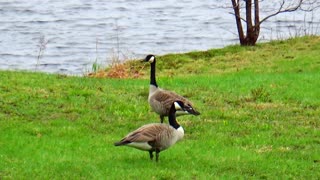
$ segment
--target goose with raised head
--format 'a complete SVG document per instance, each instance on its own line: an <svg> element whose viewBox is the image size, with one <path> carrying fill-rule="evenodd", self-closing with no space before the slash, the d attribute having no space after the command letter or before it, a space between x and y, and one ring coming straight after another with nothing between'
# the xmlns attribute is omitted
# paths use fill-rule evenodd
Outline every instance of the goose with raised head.
<svg viewBox="0 0 320 180"><path fill-rule="evenodd" d="M157 153L156 154L156 161L158 161L160 152L168 148L173 145L178 141L182 139L184 135L184 129L180 126L176 120L176 111L184 111L184 104L180 101L175 101L172 105L169 111L169 124L158 123L154 123L145 125L130 133L118 142L114 143L115 146L120 146L124 145L149 152L150 157L151 161L154 157L153 152Z"/></svg>
<svg viewBox="0 0 320 180"><path fill-rule="evenodd" d="M151 107L156 113L160 115L161 124L162 122L163 124L164 116L168 116L170 108L173 102L178 100L183 102L184 104L185 111L177 111L176 115L178 116L181 115L185 115L189 114L196 115L201 115L198 111L194 109L192 103L187 99L171 91L165 90L158 87L156 80L156 58L155 56L150 54L146 56L144 60L145 62L149 62L151 66L150 71L150 83L148 101Z"/></svg>

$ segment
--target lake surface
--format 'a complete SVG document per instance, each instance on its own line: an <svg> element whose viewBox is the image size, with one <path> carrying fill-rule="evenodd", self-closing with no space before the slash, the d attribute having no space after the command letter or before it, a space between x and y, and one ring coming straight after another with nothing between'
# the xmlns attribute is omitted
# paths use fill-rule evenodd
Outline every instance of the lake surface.
<svg viewBox="0 0 320 180"><path fill-rule="evenodd" d="M93 0L89 1L83 0L29 0L0 0L0 69L14 69L78 75L82 75L91 70L92 64L96 61L100 64L105 65L109 64L115 59L124 60L134 58L141 58L150 53L158 55L169 53L177 53L223 47L227 45L238 43L237 34L234 17L229 13L233 10L229 8L222 8L222 6L230 6L231 3L223 4L217 0L204 0L200 1L184 0ZM277 16L262 24L261 35L259 41L267 41L275 39L291 37L297 34L301 35L305 33L320 34L320 15L320 10L311 13L297 12L284 14ZM266 7L278 7L278 5L267 2ZM39 52L43 54L38 58Z"/></svg>

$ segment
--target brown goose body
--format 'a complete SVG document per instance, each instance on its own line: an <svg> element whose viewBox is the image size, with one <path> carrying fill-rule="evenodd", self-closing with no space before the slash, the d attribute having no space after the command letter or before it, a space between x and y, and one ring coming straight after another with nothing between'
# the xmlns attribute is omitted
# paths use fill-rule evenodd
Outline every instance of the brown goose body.
<svg viewBox="0 0 320 180"><path fill-rule="evenodd" d="M154 124L149 124L145 125L130 133L116 144L117 145L125 145L136 148L140 150L149 151L155 151L157 148L160 152L168 148L174 144L178 141L183 138L184 134L183 129L176 130L176 129L167 124L157 123L152 123Z"/></svg>
<svg viewBox="0 0 320 180"><path fill-rule="evenodd" d="M151 87L153 85L149 85L151 90L149 93L148 101L153 111L160 115L161 121L162 123L163 121L163 117L168 116L171 105L174 101L182 101L185 105L185 107L189 107L188 111L178 111L176 112L176 116L183 115L191 114L198 115L198 111L197 113L196 110L192 109L192 103L187 99L171 91L160 89L162 88L157 88Z"/></svg>
<svg viewBox="0 0 320 180"><path fill-rule="evenodd" d="M149 124L142 126L136 130L131 132L118 142L113 145L117 146L121 146L123 145L135 148L141 150L148 151L150 156L151 161L153 158L153 152L156 152L156 161L158 161L159 155L160 152L167 149L183 138L184 134L184 130L177 122L175 116L175 112L179 109L183 109L183 103L180 101L178 101L173 103L170 109L169 114L169 124L155 123Z"/></svg>
<svg viewBox="0 0 320 180"><path fill-rule="evenodd" d="M160 115L161 124L163 121L165 116L168 116L171 104L175 101L180 101L184 103L184 111L177 111L176 114L177 116L182 115L192 114L193 115L201 115L199 114L201 113L194 109L192 104L189 100L184 97L177 94L177 93L159 88L156 82L155 72L156 70L156 59L154 55L148 55L145 59L146 62L150 62L151 64L150 77L150 83L148 101L153 111Z"/></svg>

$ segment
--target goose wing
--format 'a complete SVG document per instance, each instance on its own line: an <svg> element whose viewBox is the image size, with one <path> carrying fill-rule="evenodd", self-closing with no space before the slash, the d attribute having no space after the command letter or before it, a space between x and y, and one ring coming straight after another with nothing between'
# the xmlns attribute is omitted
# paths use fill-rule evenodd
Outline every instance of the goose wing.
<svg viewBox="0 0 320 180"><path fill-rule="evenodd" d="M186 104L190 104L192 103L185 98L171 91L165 90L160 90L155 97L155 100L161 102L162 102L169 110L173 102L178 100L184 102Z"/></svg>
<svg viewBox="0 0 320 180"><path fill-rule="evenodd" d="M151 124L145 125L134 131L130 133L118 143L122 144L126 144L134 142L152 142L156 140L161 132L168 128L168 125L153 123L155 124Z"/></svg>

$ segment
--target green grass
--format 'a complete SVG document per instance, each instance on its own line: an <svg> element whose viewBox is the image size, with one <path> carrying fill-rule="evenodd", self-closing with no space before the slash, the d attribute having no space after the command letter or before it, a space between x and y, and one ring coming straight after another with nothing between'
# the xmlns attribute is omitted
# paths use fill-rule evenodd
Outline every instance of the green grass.
<svg viewBox="0 0 320 180"><path fill-rule="evenodd" d="M222 49L215 49L202 52L192 52L184 54L172 54L159 57L157 71L159 85L164 88L176 91L192 100L197 108L201 112L201 116L183 116L178 118L186 133L184 139L169 149L160 153L160 159L158 163L149 160L148 153L127 147L114 147L113 143L141 125L159 121L159 117L151 111L147 102L149 67L142 69L145 75L139 79L100 79L25 72L0 71L0 179L155 179L249 179L319 179L320 172L320 37L304 37L288 40L259 44L255 47L230 46ZM142 63L128 62L138 68Z"/></svg>

